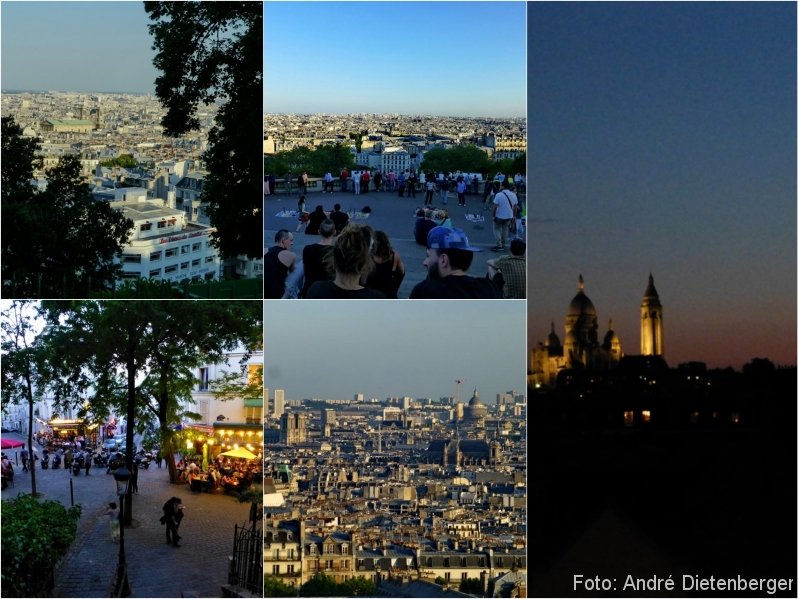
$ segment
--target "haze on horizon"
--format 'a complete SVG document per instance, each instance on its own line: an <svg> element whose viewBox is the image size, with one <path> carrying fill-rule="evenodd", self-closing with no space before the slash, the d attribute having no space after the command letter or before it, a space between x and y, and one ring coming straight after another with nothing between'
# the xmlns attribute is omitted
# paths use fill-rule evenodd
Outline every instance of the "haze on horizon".
<svg viewBox="0 0 798 599"><path fill-rule="evenodd" d="M32 2L3 1L0 5L2 21L1 37L0 84L3 90L36 91L60 91L80 93L114 93L153 94L157 72L152 63L152 41L147 28L149 22L142 2L99 1L95 2L58 1Z"/></svg>
<svg viewBox="0 0 798 599"><path fill-rule="evenodd" d="M350 399L357 393L363 393L366 399L404 396L436 398L455 395L455 380L462 380L461 397L467 402L476 386L484 403L494 403L496 394L512 390L526 394L526 334L524 329L525 305L520 301L334 301L310 304L275 300L264 302L264 354L265 386L271 390L284 388L287 399L321 398Z"/></svg>

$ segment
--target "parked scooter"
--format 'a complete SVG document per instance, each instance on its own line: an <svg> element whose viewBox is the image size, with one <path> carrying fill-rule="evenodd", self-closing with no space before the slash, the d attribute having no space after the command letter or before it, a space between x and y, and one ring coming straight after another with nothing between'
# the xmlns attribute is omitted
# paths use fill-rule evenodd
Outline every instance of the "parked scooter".
<svg viewBox="0 0 798 599"><path fill-rule="evenodd" d="M50 464L49 463L49 453L47 449L44 449L42 453L42 459L41 468L44 469L49 469Z"/></svg>
<svg viewBox="0 0 798 599"><path fill-rule="evenodd" d="M149 453L147 453L140 451L134 456L134 460L137 465L146 469L148 469L151 461L151 457Z"/></svg>
<svg viewBox="0 0 798 599"><path fill-rule="evenodd" d="M74 457L72 467L72 472L75 476L79 475L81 470L85 463L85 459L82 453Z"/></svg>
<svg viewBox="0 0 798 599"><path fill-rule="evenodd" d="M103 453L98 453L94 455L94 463L93 461L95 467L108 467L108 456Z"/></svg>
<svg viewBox="0 0 798 599"><path fill-rule="evenodd" d="M61 467L61 457L58 453L53 456L52 463L52 469L60 469Z"/></svg>

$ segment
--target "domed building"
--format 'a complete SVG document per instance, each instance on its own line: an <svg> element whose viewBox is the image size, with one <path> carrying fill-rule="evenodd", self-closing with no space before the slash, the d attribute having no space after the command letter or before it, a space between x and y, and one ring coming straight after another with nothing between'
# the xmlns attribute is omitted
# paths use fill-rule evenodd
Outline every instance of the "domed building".
<svg viewBox="0 0 798 599"><path fill-rule="evenodd" d="M481 402L478 391L475 387L472 397L464 411L464 421L479 425L484 424L484 421L487 415L487 407Z"/></svg>
<svg viewBox="0 0 798 599"><path fill-rule="evenodd" d="M569 369L611 369L618 365L624 355L620 339L613 329L611 319L606 333L599 342L598 316L594 305L585 292L584 279L580 274L577 293L571 301L566 313L564 344L557 335L554 323L551 324L551 331L545 340L531 349L529 383L532 387L555 386L559 372ZM662 356L662 307L651 274L641 305L641 354Z"/></svg>

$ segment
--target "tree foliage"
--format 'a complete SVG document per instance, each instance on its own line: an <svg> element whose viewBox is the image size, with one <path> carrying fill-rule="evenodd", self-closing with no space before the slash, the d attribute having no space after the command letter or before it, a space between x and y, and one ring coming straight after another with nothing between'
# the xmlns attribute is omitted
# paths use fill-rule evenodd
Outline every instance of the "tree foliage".
<svg viewBox="0 0 798 599"><path fill-rule="evenodd" d="M482 583L479 579L471 578L465 579L467 580L462 580L459 586L459 590L460 592L477 596L483 596L484 594Z"/></svg>
<svg viewBox="0 0 798 599"><path fill-rule="evenodd" d="M515 158L510 159L510 158L499 160L494 162L493 170L507 174L511 174L519 173L525 176L526 172L526 154L524 153Z"/></svg>
<svg viewBox="0 0 798 599"><path fill-rule="evenodd" d="M214 242L224 257L229 258L243 254L253 257L262 255L262 205L260 201L262 181L262 87L263 7L261 2L241 1L237 2L144 2L150 21L149 29L156 53L153 64L162 74L155 79L156 93L167 112L162 121L166 135L177 136L199 129L198 106L220 103L213 128L208 133L209 148L203 156L210 174L205 179L203 200L208 202L208 214L217 231L214 235Z"/></svg>
<svg viewBox="0 0 798 599"><path fill-rule="evenodd" d="M291 597L296 595L296 589L292 586L273 576L264 576L264 582L263 597Z"/></svg>
<svg viewBox="0 0 798 599"><path fill-rule="evenodd" d="M127 468L132 469L133 432L139 422L157 423L171 481L178 482L173 452L176 448L173 426L191 415L186 408L197 380L196 375L199 365L225 362L227 353L243 345L247 358L249 352L262 346L262 301L214 302L191 300L138 301L108 300L71 302L48 301L42 303L50 324L47 333L47 342L62 359L63 368L90 382L94 395L90 403L95 413L104 413L111 409L125 412L127 421ZM132 512L131 502L126 501L126 519Z"/></svg>
<svg viewBox="0 0 798 599"><path fill-rule="evenodd" d="M2 524L2 579L3 597L52 597L55 566L75 539L81 509L80 505L67 508L54 500L38 501L31 495L21 494L12 500L3 500L1 510Z"/></svg>
<svg viewBox="0 0 798 599"><path fill-rule="evenodd" d="M2 391L2 402L3 412L10 403L26 403L28 408L28 434L27 443L28 449L33 447L33 429L34 405L39 394L50 385L51 372L48 366L51 357L46 346L36 336L36 310L29 302L14 301L0 315L0 327L2 334L0 345L3 366L0 372ZM36 475L36 461L31 459L30 466L31 485L32 495L37 496Z"/></svg>
<svg viewBox="0 0 798 599"><path fill-rule="evenodd" d="M436 172L453 172L457 171L486 174L492 167L491 163L485 152L472 145L466 146L457 146L450 148L434 148L428 151L424 155L421 169L425 172L429 170Z"/></svg>
<svg viewBox="0 0 798 599"><path fill-rule="evenodd" d="M333 596L342 597L361 596L368 597L373 596L376 589L374 582L361 576L350 579L342 583L336 583L332 577L320 572L315 575L307 582L300 587L300 596L307 597L322 597Z"/></svg>
<svg viewBox="0 0 798 599"><path fill-rule="evenodd" d="M129 168L134 168L139 164L131 154L121 154L116 158L100 162L100 166L111 168L116 167Z"/></svg>
<svg viewBox="0 0 798 599"><path fill-rule="evenodd" d="M111 287L121 273L121 266L113 262L126 242L133 223L105 202L97 202L91 196L87 185L81 181L79 157L72 155L62 157L56 166L47 171L48 185L46 191L35 191L30 184L36 159L35 152L38 146L35 140L23 139L18 125L10 117L3 117L2 122L2 295L11 298L50 297L87 297L93 289Z"/></svg>
<svg viewBox="0 0 798 599"><path fill-rule="evenodd" d="M278 178L282 178L286 173L290 172L296 175L304 171L311 177L321 177L328 171L337 177L343 168L352 169L355 165L354 157L347 147L340 143L334 144L324 144L315 148L300 147L287 151L282 151L272 156L267 156L264 160L264 169L266 173L272 173Z"/></svg>

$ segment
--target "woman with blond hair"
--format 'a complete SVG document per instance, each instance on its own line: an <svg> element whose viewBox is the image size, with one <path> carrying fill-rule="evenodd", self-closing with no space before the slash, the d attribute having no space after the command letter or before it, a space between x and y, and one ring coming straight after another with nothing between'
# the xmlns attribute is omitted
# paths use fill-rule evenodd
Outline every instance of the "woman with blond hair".
<svg viewBox="0 0 798 599"><path fill-rule="evenodd" d="M318 281L309 288L306 295L306 299L382 299L386 296L381 292L364 287L361 283L361 278L366 277L372 268L371 250L372 238L372 228L350 223L341 232L336 239L332 254L332 260L335 277L332 281Z"/></svg>

